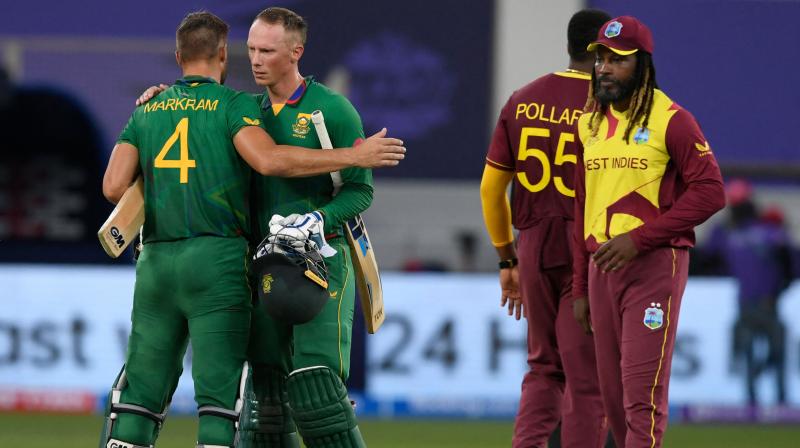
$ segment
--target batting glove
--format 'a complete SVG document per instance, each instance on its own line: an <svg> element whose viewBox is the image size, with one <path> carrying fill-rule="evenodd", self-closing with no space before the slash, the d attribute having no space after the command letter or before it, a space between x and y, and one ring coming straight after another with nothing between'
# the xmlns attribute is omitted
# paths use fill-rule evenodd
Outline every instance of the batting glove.
<svg viewBox="0 0 800 448"><path fill-rule="evenodd" d="M300 229L308 234L308 240L315 243L318 248L321 255L327 258L334 255L338 252L326 242L324 235L324 219L322 213L318 211L314 211L303 215L292 214L278 222L288 227Z"/></svg>
<svg viewBox="0 0 800 448"><path fill-rule="evenodd" d="M287 219L282 216L277 214L272 216L269 223L269 235L267 239L271 243L278 243L290 245L296 251L302 253L306 253L306 244L312 245L312 249L316 249L316 244L309 239L309 233L307 229L302 229L298 227L281 224Z"/></svg>

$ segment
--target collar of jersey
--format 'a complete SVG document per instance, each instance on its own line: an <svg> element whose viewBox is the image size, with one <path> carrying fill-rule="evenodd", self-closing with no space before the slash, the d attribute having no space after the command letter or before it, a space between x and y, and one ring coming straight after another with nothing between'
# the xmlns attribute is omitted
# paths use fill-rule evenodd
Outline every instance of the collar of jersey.
<svg viewBox="0 0 800 448"><path fill-rule="evenodd" d="M614 108L613 104L611 104L608 109L611 114L616 118L619 120L625 120L628 118L627 115L627 110L623 111L619 111Z"/></svg>
<svg viewBox="0 0 800 448"><path fill-rule="evenodd" d="M591 80L591 74L576 70L572 69L567 69L564 71L558 72L554 72L555 75L568 78L573 78L585 80Z"/></svg>
<svg viewBox="0 0 800 448"><path fill-rule="evenodd" d="M285 103L286 106L296 107L299 102L302 98L306 92L308 87L313 81L313 76L308 76L303 79L303 81L297 88ZM262 102L261 106L262 110L269 110L272 106L271 100L270 100L268 92L265 92Z"/></svg>
<svg viewBox="0 0 800 448"><path fill-rule="evenodd" d="M200 76L194 75L190 75L177 80L175 84L187 87L194 87L201 84L213 83L217 83L217 81L211 78Z"/></svg>

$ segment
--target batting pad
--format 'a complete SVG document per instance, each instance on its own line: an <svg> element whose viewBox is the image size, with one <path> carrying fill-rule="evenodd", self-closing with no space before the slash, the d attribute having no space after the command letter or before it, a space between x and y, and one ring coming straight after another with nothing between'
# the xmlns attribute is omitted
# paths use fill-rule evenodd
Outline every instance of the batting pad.
<svg viewBox="0 0 800 448"><path fill-rule="evenodd" d="M254 365L253 385L258 403L258 428L255 435L254 448L300 448L300 444L297 430L288 405L287 377L283 372L265 365Z"/></svg>
<svg viewBox="0 0 800 448"><path fill-rule="evenodd" d="M253 448L255 432L258 426L258 417L256 396L253 390L252 370L248 362L244 362L239 384L235 406L234 410L214 406L206 405L198 407L198 415L201 425L200 430L205 429L205 434L198 431L198 438L206 440L211 439L218 442L213 444L197 442L196 448L202 448L229 447L229 445L219 445L218 443L228 437L228 429L233 428L232 448Z"/></svg>
<svg viewBox="0 0 800 448"><path fill-rule="evenodd" d="M307 448L359 448L366 447L357 425L355 414L344 385L338 376L329 368L322 366L315 366L294 371L289 376L287 385L290 407L297 426Z"/></svg>
<svg viewBox="0 0 800 448"><path fill-rule="evenodd" d="M99 448L152 448L163 423L166 413L166 409L159 415L142 406L131 404L121 403L122 392L127 386L127 376L124 364L109 393L105 411L105 419L100 439ZM138 443L125 442L126 440L134 440Z"/></svg>

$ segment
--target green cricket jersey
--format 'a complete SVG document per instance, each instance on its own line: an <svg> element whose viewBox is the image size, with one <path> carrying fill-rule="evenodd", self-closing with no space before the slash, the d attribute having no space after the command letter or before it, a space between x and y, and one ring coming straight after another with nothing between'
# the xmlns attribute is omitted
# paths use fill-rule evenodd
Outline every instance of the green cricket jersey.
<svg viewBox="0 0 800 448"><path fill-rule="evenodd" d="M305 213L321 209L325 215L325 233L342 235L344 222L367 209L371 203L373 195L372 176L371 169L349 168L341 171L344 184L334 200L332 179L329 174L293 179L259 176L254 181L253 199L254 237L258 242L269 233L268 222L273 214L285 216L294 213ZM331 90L311 77L307 77L284 105L272 105L267 94L255 95L260 105L265 128L277 143L312 148L322 148L310 117L313 111L322 110L328 132L334 148L349 147L364 136L361 120L356 110L345 97Z"/></svg>
<svg viewBox="0 0 800 448"><path fill-rule="evenodd" d="M213 79L188 75L147 103L137 108L117 141L126 142L138 148L140 167L144 177L145 205L144 242L171 241L205 235L227 237L248 235L250 229L248 196L251 169L238 154L232 141L237 132L245 126L261 126L260 108L251 95L235 91L219 84Z"/></svg>

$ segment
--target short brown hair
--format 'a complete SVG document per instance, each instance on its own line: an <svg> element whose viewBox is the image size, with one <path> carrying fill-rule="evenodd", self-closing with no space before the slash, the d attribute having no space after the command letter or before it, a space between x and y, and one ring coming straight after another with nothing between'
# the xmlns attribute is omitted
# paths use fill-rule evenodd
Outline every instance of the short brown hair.
<svg viewBox="0 0 800 448"><path fill-rule="evenodd" d="M301 43L304 45L306 42L308 25L303 17L288 9L280 7L270 7L262 11L256 16L256 20L261 20L269 24L281 24L287 32L296 32L300 38Z"/></svg>
<svg viewBox="0 0 800 448"><path fill-rule="evenodd" d="M226 43L229 26L217 16L206 11L191 12L183 19L176 32L176 48L183 61L205 60L210 59L217 55L219 48Z"/></svg>

